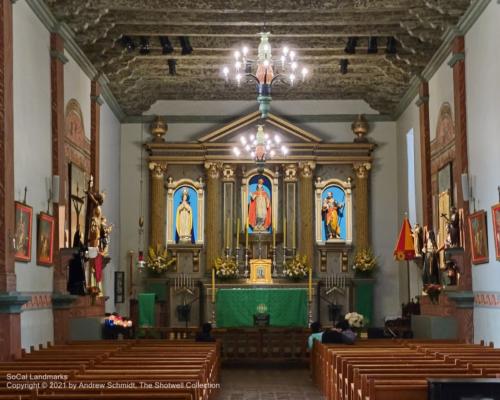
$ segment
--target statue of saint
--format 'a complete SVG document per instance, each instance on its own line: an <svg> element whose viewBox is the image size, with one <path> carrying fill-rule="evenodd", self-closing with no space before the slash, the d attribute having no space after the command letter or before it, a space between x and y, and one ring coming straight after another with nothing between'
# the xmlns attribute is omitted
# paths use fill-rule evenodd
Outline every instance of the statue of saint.
<svg viewBox="0 0 500 400"><path fill-rule="evenodd" d="M271 201L267 193L264 188L264 179L258 179L256 190L250 194L249 217L249 225L252 227L253 231L261 231L259 232L267 231L271 225Z"/></svg>
<svg viewBox="0 0 500 400"><path fill-rule="evenodd" d="M337 239L341 238L340 220L343 215L344 204L337 202L334 198L332 192L328 192L327 197L324 199L322 207L322 217L325 224L327 240L333 239Z"/></svg>
<svg viewBox="0 0 500 400"><path fill-rule="evenodd" d="M423 241L423 231L421 226L417 223L416 223L413 230L412 234L414 242L414 246L415 256L418 257L422 257Z"/></svg>
<svg viewBox="0 0 500 400"><path fill-rule="evenodd" d="M177 208L176 217L176 229L178 237L180 242L187 242L192 243L192 223L193 225L192 209L189 200L189 192L187 188L185 188L182 193L182 198L180 203Z"/></svg>
<svg viewBox="0 0 500 400"><path fill-rule="evenodd" d="M448 218L446 214L442 214L442 216L447 222L446 230L447 234L446 243L446 247L451 248L455 248L460 247L460 219L459 214L456 207L452 207L450 211L450 217Z"/></svg>
<svg viewBox="0 0 500 400"><path fill-rule="evenodd" d="M427 231L424 246L422 251L424 255L423 278L423 282L424 286L431 284L441 284L441 276L439 262L439 252L443 250L443 247L438 248L434 231L431 229Z"/></svg>

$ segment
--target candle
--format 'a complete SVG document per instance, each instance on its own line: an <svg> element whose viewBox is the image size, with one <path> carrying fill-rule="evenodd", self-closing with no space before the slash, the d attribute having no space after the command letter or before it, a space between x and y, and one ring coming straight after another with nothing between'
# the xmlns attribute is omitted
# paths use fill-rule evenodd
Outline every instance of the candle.
<svg viewBox="0 0 500 400"><path fill-rule="evenodd" d="M286 243L287 235L286 228L287 224L286 219L285 217L283 220L283 248L286 249Z"/></svg>
<svg viewBox="0 0 500 400"><path fill-rule="evenodd" d="M239 242L240 226L240 220L238 217L237 221L237 225L236 240L236 248L239 248Z"/></svg>
<svg viewBox="0 0 500 400"><path fill-rule="evenodd" d="M248 238L249 232L249 220L247 216L246 227L246 232L245 236L246 234L245 241L245 248L248 249L248 242L249 236Z"/></svg>
<svg viewBox="0 0 500 400"><path fill-rule="evenodd" d="M293 221L292 224L292 249L295 249L296 248L295 243L296 243L295 240L295 221Z"/></svg>
<svg viewBox="0 0 500 400"><path fill-rule="evenodd" d="M212 303L215 303L215 268L212 268Z"/></svg>
<svg viewBox="0 0 500 400"><path fill-rule="evenodd" d="M309 268L309 283L308 287L309 301L310 303L312 300L312 268Z"/></svg>

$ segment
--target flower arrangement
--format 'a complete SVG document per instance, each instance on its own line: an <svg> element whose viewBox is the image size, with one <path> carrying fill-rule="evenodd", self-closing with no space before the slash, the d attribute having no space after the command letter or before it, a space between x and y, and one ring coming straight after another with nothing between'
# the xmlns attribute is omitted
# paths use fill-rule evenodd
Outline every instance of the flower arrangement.
<svg viewBox="0 0 500 400"><path fill-rule="evenodd" d="M284 277L293 280L299 280L307 277L309 272L311 268L307 261L307 255L302 256L298 254L293 258L286 262L284 267L283 272Z"/></svg>
<svg viewBox="0 0 500 400"><path fill-rule="evenodd" d="M429 284L424 287L424 291L429 297L429 298L433 304L437 304L439 301L439 297L443 288L441 285L437 284Z"/></svg>
<svg viewBox="0 0 500 400"><path fill-rule="evenodd" d="M363 327L365 323L364 316L356 312L352 312L345 315L345 318L348 322L350 327L355 328L361 328Z"/></svg>
<svg viewBox="0 0 500 400"><path fill-rule="evenodd" d="M220 279L225 280L237 278L239 274L239 270L234 257L217 257L214 262L213 268L215 269L215 275Z"/></svg>
<svg viewBox="0 0 500 400"><path fill-rule="evenodd" d="M146 269L153 273L157 274L161 274L167 271L171 265L172 265L176 262L176 258L169 255L166 248L159 245L155 248L152 246L149 247L147 260L145 265Z"/></svg>
<svg viewBox="0 0 500 400"><path fill-rule="evenodd" d="M374 255L371 249L367 248L358 250L356 254L354 259L353 268L355 272L364 273L371 273L376 267L377 263L377 259Z"/></svg>

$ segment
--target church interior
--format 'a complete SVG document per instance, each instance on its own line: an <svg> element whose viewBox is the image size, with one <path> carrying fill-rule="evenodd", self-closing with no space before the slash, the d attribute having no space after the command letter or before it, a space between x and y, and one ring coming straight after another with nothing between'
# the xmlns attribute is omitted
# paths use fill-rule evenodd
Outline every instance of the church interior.
<svg viewBox="0 0 500 400"><path fill-rule="evenodd" d="M308 399L355 400L500 398L500 233L500 88L498 51L500 0L336 0L330 1L242 0L0 0L0 399L189 399L193 400Z"/></svg>

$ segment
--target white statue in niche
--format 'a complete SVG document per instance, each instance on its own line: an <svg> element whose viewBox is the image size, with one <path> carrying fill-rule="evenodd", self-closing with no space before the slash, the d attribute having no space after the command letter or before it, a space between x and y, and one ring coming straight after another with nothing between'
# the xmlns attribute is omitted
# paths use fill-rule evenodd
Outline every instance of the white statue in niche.
<svg viewBox="0 0 500 400"><path fill-rule="evenodd" d="M181 201L177 208L176 219L176 226L177 234L179 238L179 242L188 243L192 243L192 232L193 222L192 209L189 200L189 192L187 188L183 188Z"/></svg>

